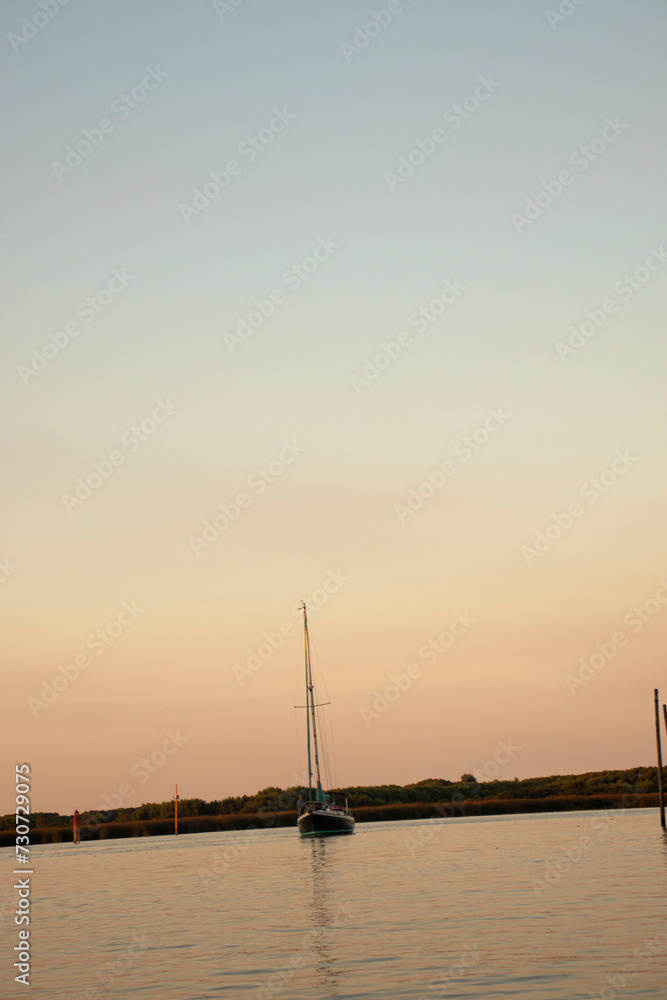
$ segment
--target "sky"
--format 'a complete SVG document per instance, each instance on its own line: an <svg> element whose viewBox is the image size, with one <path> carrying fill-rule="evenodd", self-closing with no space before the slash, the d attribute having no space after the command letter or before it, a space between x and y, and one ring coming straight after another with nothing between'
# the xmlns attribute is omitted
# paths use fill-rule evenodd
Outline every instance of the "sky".
<svg viewBox="0 0 667 1000"><path fill-rule="evenodd" d="M664 687L667 575L664 556L666 211L664 194L667 9L649 1L417 0L336 3L182 0L5 2L0 9L6 150L0 223L4 430L0 596L4 618L2 759L31 765L32 809L70 811L165 800L174 794L211 799L300 783L305 758L300 600L307 601L312 638L328 691L329 775L337 785L404 783L471 772L503 779L654 764L653 688ZM4 781L0 813L13 809L12 778Z"/></svg>

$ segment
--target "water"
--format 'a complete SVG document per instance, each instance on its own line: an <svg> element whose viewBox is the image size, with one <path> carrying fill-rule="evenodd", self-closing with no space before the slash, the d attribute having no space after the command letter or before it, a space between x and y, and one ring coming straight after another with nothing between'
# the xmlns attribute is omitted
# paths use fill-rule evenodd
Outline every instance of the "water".
<svg viewBox="0 0 667 1000"><path fill-rule="evenodd" d="M33 847L32 996L54 1000L199 1000L221 997L258 1000L343 997L412 1000L448 998L546 1000L583 997L664 998L667 994L667 850L655 810L615 810L599 813L574 813L357 825L355 836L301 840L295 829L209 834ZM3 958L3 997L21 992ZM11 953L14 931L3 937L3 956Z"/></svg>

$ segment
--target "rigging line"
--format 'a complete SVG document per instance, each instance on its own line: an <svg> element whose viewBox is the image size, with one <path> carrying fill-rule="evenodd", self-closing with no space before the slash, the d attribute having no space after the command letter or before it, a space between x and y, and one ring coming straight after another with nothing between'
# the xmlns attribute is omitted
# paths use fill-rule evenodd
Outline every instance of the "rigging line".
<svg viewBox="0 0 667 1000"><path fill-rule="evenodd" d="M329 701L331 700L329 695L325 676L323 672L319 655L316 645L311 638L310 644L312 653L314 653L314 657L310 656L312 660L314 658L317 669L318 686L320 686L324 692L325 698Z"/></svg>
<svg viewBox="0 0 667 1000"><path fill-rule="evenodd" d="M330 738L333 776L333 781L332 788L338 788L337 773L336 752L334 735L335 729L333 717L333 706L330 709Z"/></svg>
<svg viewBox="0 0 667 1000"><path fill-rule="evenodd" d="M294 717L296 741L299 779L299 785L303 786L304 765L302 757L301 735L299 731L299 718L295 713ZM293 700L295 703L300 689L301 669L301 653L300 650L296 657L297 661L297 667L295 681L294 696Z"/></svg>
<svg viewBox="0 0 667 1000"><path fill-rule="evenodd" d="M324 788L329 788L329 779L327 759L328 759L328 748L326 734L326 727L322 712L318 710L317 713L318 731L320 735L320 740L322 749L320 762L323 775Z"/></svg>
<svg viewBox="0 0 667 1000"><path fill-rule="evenodd" d="M326 724L325 722L327 737L327 778L329 788L334 788L334 783L331 763L332 759L332 754L331 750L332 744L332 730L331 705L329 705L329 710L326 714Z"/></svg>
<svg viewBox="0 0 667 1000"><path fill-rule="evenodd" d="M296 668L295 673L294 696L294 701L296 701L300 687L302 675L302 660L301 651L300 648L296 655Z"/></svg>
<svg viewBox="0 0 667 1000"><path fill-rule="evenodd" d="M294 716L295 730L295 738L297 749L298 773L301 777L303 774L303 768L301 756L300 742L300 736L299 732L298 719L296 715ZM299 777L299 784L301 784L301 781Z"/></svg>
<svg viewBox="0 0 667 1000"><path fill-rule="evenodd" d="M318 712L318 725L320 729L323 747L322 762L322 769L325 774L325 780L329 788L331 785L331 776L328 762L329 754L329 744L330 742L327 731L328 718L325 719L323 713ZM316 644L311 640L310 644L311 654L311 667L315 667L315 672L318 690L323 691L326 700L325 704L330 702L326 681L322 668L320 659Z"/></svg>
<svg viewBox="0 0 667 1000"><path fill-rule="evenodd" d="M325 745L324 767L329 788L337 787L337 772L334 737L333 714L333 709L331 706L326 726L321 726L323 741ZM311 639L310 645L317 669L318 684L324 691L327 700L325 704L332 705L316 644ZM330 757L332 762L330 770L328 761ZM324 738L326 731L326 740ZM311 654L311 662L313 657Z"/></svg>

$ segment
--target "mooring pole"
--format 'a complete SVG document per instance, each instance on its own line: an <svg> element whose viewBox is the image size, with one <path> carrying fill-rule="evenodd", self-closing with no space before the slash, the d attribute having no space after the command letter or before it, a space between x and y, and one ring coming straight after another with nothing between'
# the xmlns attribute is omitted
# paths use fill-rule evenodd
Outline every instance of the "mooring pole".
<svg viewBox="0 0 667 1000"><path fill-rule="evenodd" d="M667 730L667 705L663 704L663 709L665 725L665 726Z"/></svg>
<svg viewBox="0 0 667 1000"><path fill-rule="evenodd" d="M177 784L175 784L175 793L174 797L175 805L175 836L179 835L178 834L178 799Z"/></svg>
<svg viewBox="0 0 667 1000"><path fill-rule="evenodd" d="M73 840L74 844L80 844L79 820L79 816L78 809L75 808L73 816Z"/></svg>
<svg viewBox="0 0 667 1000"><path fill-rule="evenodd" d="M663 782L660 726L659 699L659 690L654 688L655 715L657 750L658 776L659 803L661 825L664 831L666 829L664 791Z"/></svg>

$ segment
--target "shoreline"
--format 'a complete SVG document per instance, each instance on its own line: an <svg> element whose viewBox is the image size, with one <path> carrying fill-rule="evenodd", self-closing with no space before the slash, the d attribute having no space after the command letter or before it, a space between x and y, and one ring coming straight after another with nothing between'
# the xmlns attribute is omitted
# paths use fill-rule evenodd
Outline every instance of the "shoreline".
<svg viewBox="0 0 667 1000"><path fill-rule="evenodd" d="M361 806L352 810L358 823L447 818L474 816L597 810L616 808L650 808L658 806L658 793L632 793L624 792L585 796L570 795L520 799L484 799L472 798L454 802L446 800L436 803L398 803L391 805ZM235 813L213 816L179 817L178 823L179 835L253 829L267 829L297 826L297 810L255 812L253 813ZM81 825L81 840L122 839L150 836L166 836L174 833L174 818L108 822ZM30 845L68 843L73 841L72 826L45 827L34 827L30 831ZM11 830L0 831L0 848L13 846L15 837Z"/></svg>

